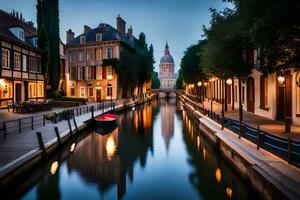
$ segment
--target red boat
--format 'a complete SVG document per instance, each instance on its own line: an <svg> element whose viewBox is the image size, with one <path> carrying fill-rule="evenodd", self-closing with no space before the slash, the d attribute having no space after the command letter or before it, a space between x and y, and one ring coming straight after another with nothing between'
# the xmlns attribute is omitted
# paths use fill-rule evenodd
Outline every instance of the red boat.
<svg viewBox="0 0 300 200"><path fill-rule="evenodd" d="M104 128L108 128L116 125L117 123L118 115L106 113L106 114L99 116L94 118L94 121L96 125L101 126Z"/></svg>

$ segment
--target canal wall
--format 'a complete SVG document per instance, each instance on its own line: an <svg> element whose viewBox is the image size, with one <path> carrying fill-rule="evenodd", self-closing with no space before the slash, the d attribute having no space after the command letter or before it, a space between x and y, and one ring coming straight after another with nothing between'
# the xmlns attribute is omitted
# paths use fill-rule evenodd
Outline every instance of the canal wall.
<svg viewBox="0 0 300 200"><path fill-rule="evenodd" d="M182 95L178 98L182 101L184 111L198 120L200 131L211 140L223 156L236 170L256 191L260 193L262 197L269 200L273 199L277 199L281 200L286 199L300 199L300 186L299 182L300 173L299 169L287 163L283 160L264 150L257 150L256 146L243 138L239 139L235 133L225 128L222 130L220 125L195 109L192 104L191 100Z"/></svg>
<svg viewBox="0 0 300 200"><path fill-rule="evenodd" d="M45 160L53 153L57 150L63 145L70 141L71 138L78 135L88 128L92 120L91 113L88 113L75 117L76 121L76 125L74 122L65 132L59 133L59 137L54 138L48 142L43 144L43 148L38 148L34 149L12 161L7 164L0 169L0 191L8 185L13 182L14 182L32 169L36 166L41 162ZM156 94L149 97L141 100L132 101L128 102L120 102L120 105L116 106L115 109L116 112L120 112L128 109L132 109L134 107L151 101L156 98ZM93 116L97 116L111 111L111 109L105 109L104 112L100 111L95 111Z"/></svg>

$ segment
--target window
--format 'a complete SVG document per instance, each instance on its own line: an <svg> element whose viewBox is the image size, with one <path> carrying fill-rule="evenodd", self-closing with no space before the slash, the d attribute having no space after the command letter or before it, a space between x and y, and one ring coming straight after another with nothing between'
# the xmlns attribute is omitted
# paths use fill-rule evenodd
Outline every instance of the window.
<svg viewBox="0 0 300 200"><path fill-rule="evenodd" d="M91 61L92 59L92 52L87 52L86 55L86 61Z"/></svg>
<svg viewBox="0 0 300 200"><path fill-rule="evenodd" d="M96 69L96 79L98 80L102 80L102 67L101 66L97 66Z"/></svg>
<svg viewBox="0 0 300 200"><path fill-rule="evenodd" d="M76 54L73 52L71 52L70 55L70 62L75 62L76 60Z"/></svg>
<svg viewBox="0 0 300 200"><path fill-rule="evenodd" d="M84 67L78 67L78 80L84 80Z"/></svg>
<svg viewBox="0 0 300 200"><path fill-rule="evenodd" d="M10 66L10 50L6 49L3 48L2 51L2 67L5 68L9 68Z"/></svg>
<svg viewBox="0 0 300 200"><path fill-rule="evenodd" d="M37 72L41 73L42 72L41 69L41 63L40 59L37 59Z"/></svg>
<svg viewBox="0 0 300 200"><path fill-rule="evenodd" d="M27 56L25 55L23 55L23 62L22 63L23 67L22 65L23 71L27 71Z"/></svg>
<svg viewBox="0 0 300 200"><path fill-rule="evenodd" d="M96 33L96 41L102 41L102 34L100 33Z"/></svg>
<svg viewBox="0 0 300 200"><path fill-rule="evenodd" d="M79 52L79 60L77 61L84 61L84 52Z"/></svg>
<svg viewBox="0 0 300 200"><path fill-rule="evenodd" d="M85 97L85 88L84 87L80 87L80 97L83 98Z"/></svg>
<svg viewBox="0 0 300 200"><path fill-rule="evenodd" d="M29 71L32 72L36 72L38 67L37 65L38 65L37 59L32 57L29 57Z"/></svg>
<svg viewBox="0 0 300 200"><path fill-rule="evenodd" d="M38 91L37 94L38 92L38 97L44 97L44 84L40 82L39 84L38 82Z"/></svg>
<svg viewBox="0 0 300 200"><path fill-rule="evenodd" d="M38 47L37 38L35 38L37 37L33 38L33 45L36 47Z"/></svg>
<svg viewBox="0 0 300 200"><path fill-rule="evenodd" d="M22 39L20 40L25 41L24 32L24 30L23 29L19 29L18 34L19 39Z"/></svg>
<svg viewBox="0 0 300 200"><path fill-rule="evenodd" d="M77 67L71 67L71 71L70 69L71 75L70 74L71 80L77 80L78 76L77 78Z"/></svg>
<svg viewBox="0 0 300 200"><path fill-rule="evenodd" d="M260 78L260 108L262 109L264 109L268 108L268 80L267 76L263 75L261 75Z"/></svg>
<svg viewBox="0 0 300 200"><path fill-rule="evenodd" d="M112 57L112 48L107 48L106 51L106 59L111 59Z"/></svg>
<svg viewBox="0 0 300 200"><path fill-rule="evenodd" d="M92 88L88 88L88 95L89 97L93 97L94 95L94 91L93 93L94 89Z"/></svg>
<svg viewBox="0 0 300 200"><path fill-rule="evenodd" d="M95 66L89 66L84 68L86 68L86 80L95 80L96 76L95 78L95 69L96 71Z"/></svg>
<svg viewBox="0 0 300 200"><path fill-rule="evenodd" d="M107 96L112 96L112 87L108 87L107 90Z"/></svg>
<svg viewBox="0 0 300 200"><path fill-rule="evenodd" d="M110 80L112 79L112 66L107 66L107 79Z"/></svg>
<svg viewBox="0 0 300 200"><path fill-rule="evenodd" d="M21 54L17 52L15 52L14 55L14 69L19 70L21 69Z"/></svg>
<svg viewBox="0 0 300 200"><path fill-rule="evenodd" d="M28 90L29 88L28 95L29 93L28 97L31 98L35 98L36 96L36 83L29 83L29 87Z"/></svg>
<svg viewBox="0 0 300 200"><path fill-rule="evenodd" d="M71 88L71 96L75 96L75 88Z"/></svg>
<svg viewBox="0 0 300 200"><path fill-rule="evenodd" d="M97 61L101 60L102 56L102 51L101 53L102 49L100 48L98 49L96 49L96 59Z"/></svg>
<svg viewBox="0 0 300 200"><path fill-rule="evenodd" d="M86 37L84 36L80 36L80 44L84 44L86 41Z"/></svg>

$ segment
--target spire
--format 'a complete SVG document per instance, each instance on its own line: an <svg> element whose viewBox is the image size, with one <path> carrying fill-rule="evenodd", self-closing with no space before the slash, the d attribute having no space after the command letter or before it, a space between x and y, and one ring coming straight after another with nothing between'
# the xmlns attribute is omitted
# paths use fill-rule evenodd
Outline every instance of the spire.
<svg viewBox="0 0 300 200"><path fill-rule="evenodd" d="M166 40L165 51L164 50L165 55L169 55L170 53L168 43Z"/></svg>

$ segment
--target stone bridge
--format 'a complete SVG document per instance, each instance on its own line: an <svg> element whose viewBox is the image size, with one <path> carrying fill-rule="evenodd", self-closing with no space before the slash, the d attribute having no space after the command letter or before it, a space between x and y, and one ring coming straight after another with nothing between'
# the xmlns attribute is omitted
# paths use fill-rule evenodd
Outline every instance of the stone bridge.
<svg viewBox="0 0 300 200"><path fill-rule="evenodd" d="M152 89L151 91L155 93L157 93L160 98L164 97L168 97L171 94L176 94L176 95L184 92L184 90L182 89L165 88L160 88L162 89Z"/></svg>

